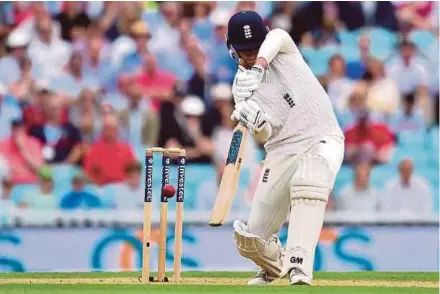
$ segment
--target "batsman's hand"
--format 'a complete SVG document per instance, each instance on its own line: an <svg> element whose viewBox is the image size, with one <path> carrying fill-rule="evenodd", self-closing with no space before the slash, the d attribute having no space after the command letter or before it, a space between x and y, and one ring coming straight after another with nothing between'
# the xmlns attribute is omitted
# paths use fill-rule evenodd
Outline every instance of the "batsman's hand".
<svg viewBox="0 0 440 294"><path fill-rule="evenodd" d="M264 129L270 128L269 117L261 108L257 103L251 100L248 100L237 103L231 117L232 120L241 122L244 125L251 131L255 133L259 133Z"/></svg>
<svg viewBox="0 0 440 294"><path fill-rule="evenodd" d="M243 71L237 73L235 77L232 89L232 93L234 97L234 102L238 103L247 99L251 97L252 93L259 88L261 82L264 76L265 70L262 66L258 65L254 65L251 69Z"/></svg>

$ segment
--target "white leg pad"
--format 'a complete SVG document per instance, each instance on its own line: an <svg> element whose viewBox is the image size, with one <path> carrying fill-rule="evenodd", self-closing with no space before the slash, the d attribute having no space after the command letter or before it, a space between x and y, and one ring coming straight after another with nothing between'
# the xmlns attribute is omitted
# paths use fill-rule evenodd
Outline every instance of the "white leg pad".
<svg viewBox="0 0 440 294"><path fill-rule="evenodd" d="M290 193L291 199L301 199L301 198L322 200L326 202L333 186L336 175L331 169L327 160L323 156L316 154L309 154L301 158L298 164L298 167L291 180L290 185Z"/></svg>
<svg viewBox="0 0 440 294"><path fill-rule="evenodd" d="M263 269L266 270L270 278L274 279L279 278L282 270L283 252L279 239L275 235L268 240L263 239L256 235L249 233L247 226L240 221L235 221L233 225L234 229L234 240L240 255L251 260Z"/></svg>
<svg viewBox="0 0 440 294"><path fill-rule="evenodd" d="M285 251L285 255L283 265L283 269L281 275L285 275L293 268L300 268L311 281L313 276L313 269L315 250L318 242L324 219L326 202L322 200L306 199L293 199L292 204L288 232L288 237Z"/></svg>

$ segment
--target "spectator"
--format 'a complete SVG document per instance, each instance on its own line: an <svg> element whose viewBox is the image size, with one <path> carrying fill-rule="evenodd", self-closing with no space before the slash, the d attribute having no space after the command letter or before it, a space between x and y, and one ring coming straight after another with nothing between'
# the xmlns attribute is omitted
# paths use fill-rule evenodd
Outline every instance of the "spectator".
<svg viewBox="0 0 440 294"><path fill-rule="evenodd" d="M99 18L99 25L104 31L106 35L105 37L111 41L111 42L115 40L120 35L116 21L117 21L119 9L122 5L117 2L112 2L108 1L110 2L103 2L103 9L102 13Z"/></svg>
<svg viewBox="0 0 440 294"><path fill-rule="evenodd" d="M227 10L216 9L211 15L210 19L214 27L214 30L209 39L202 43L202 47L206 55L208 66L208 71L213 80L219 83L231 83L237 70L235 61L230 56L227 50L219 50L219 48L226 48L226 43L225 36L227 32L227 25L229 20L230 14Z"/></svg>
<svg viewBox="0 0 440 294"><path fill-rule="evenodd" d="M369 36L365 34L359 36L358 45L360 56L359 60L354 60L347 63L347 76L352 79L357 80L361 79L365 75L367 65L371 56L370 52L371 42Z"/></svg>
<svg viewBox="0 0 440 294"><path fill-rule="evenodd" d="M83 58L80 51L74 50L67 65L66 66L64 71L58 73L57 76L53 77L51 83L56 88L57 92L63 95L66 99L68 103L72 103L74 99L78 97L82 89L87 88L95 89L99 89L100 87L99 83L96 77L91 75L86 75L83 70Z"/></svg>
<svg viewBox="0 0 440 294"><path fill-rule="evenodd" d="M81 92L78 99L74 103L70 109L69 116L70 120L74 126L78 128L81 134L82 141L87 145L91 145L97 138L101 128L101 114L98 96L97 92L93 90L88 88L84 88Z"/></svg>
<svg viewBox="0 0 440 294"><path fill-rule="evenodd" d="M142 68L137 75L137 82L142 86L144 95L150 98L155 99L159 102L163 100L169 100L171 95L172 95L173 89L176 79L175 75L172 73L167 71L161 70L157 67L157 63L156 58L152 55L148 53L142 56Z"/></svg>
<svg viewBox="0 0 440 294"><path fill-rule="evenodd" d="M82 153L81 138L79 130L69 122L65 123L61 122L61 117L63 109L57 96L49 101L48 106L47 121L42 125L33 126L30 130L30 134L39 140L43 146L43 154L44 158L47 163L56 163L79 164L82 157Z"/></svg>
<svg viewBox="0 0 440 294"><path fill-rule="evenodd" d="M136 162L132 162L126 166L125 171L125 177L123 182L114 185L112 189L114 193L114 202L113 204L114 208L124 210L142 209L143 205L143 199L138 195L143 195L144 191L144 187L141 183L141 174L142 168L140 163Z"/></svg>
<svg viewBox="0 0 440 294"><path fill-rule="evenodd" d="M206 58L204 52L203 52L197 39L192 36L189 32L185 32L181 32L182 38L182 47L185 51L189 62L193 70L192 76L190 78L187 83L188 87L188 94L190 94L201 97L205 97L206 80L208 73L206 66Z"/></svg>
<svg viewBox="0 0 440 294"><path fill-rule="evenodd" d="M11 128L10 128L12 120L21 119L22 117L22 113L20 109L17 104L9 103L6 101L7 89L0 83L0 127L1 125L0 132L0 140L9 137L11 132Z"/></svg>
<svg viewBox="0 0 440 294"><path fill-rule="evenodd" d="M357 123L358 115L367 108L366 101L366 97L368 88L367 83L363 82L359 82L354 85L351 94L348 99L347 105L340 105L344 107L341 111L336 112L339 123L343 130L346 130L353 127ZM369 111L369 117L370 121L375 122L381 122L384 120L382 115L379 113Z"/></svg>
<svg viewBox="0 0 440 294"><path fill-rule="evenodd" d="M411 93L426 93L428 85L428 76L423 62L416 55L416 48L414 44L408 40L404 40L400 46L400 54L390 65L387 69L387 75L393 78L397 82L400 92L405 95Z"/></svg>
<svg viewBox="0 0 440 294"><path fill-rule="evenodd" d="M387 163L391 158L395 143L394 136L389 128L385 124L372 122L370 121L368 112L364 110L358 113L358 123L345 131L345 147L346 151L345 156L346 156L345 161L354 164L360 161L369 161L375 164L380 164Z"/></svg>
<svg viewBox="0 0 440 294"><path fill-rule="evenodd" d="M87 4L73 1L67 1L63 3L64 7L63 11L54 18L60 23L61 29L61 36L63 40L71 42L75 42L76 40L84 38L86 29L90 23L90 20L88 16L84 11L84 6Z"/></svg>
<svg viewBox="0 0 440 294"><path fill-rule="evenodd" d="M192 19L192 32L199 40L203 42L212 36L212 31L213 27L210 18L212 12L216 6L216 4L208 2L200 2L196 3L184 2L183 5L183 10L182 17L186 19Z"/></svg>
<svg viewBox="0 0 440 294"><path fill-rule="evenodd" d="M116 71L111 60L111 45L104 37L104 33L97 23L92 23L88 28L86 34L86 39L83 43L82 55L83 57L83 71L86 76L94 76L98 81L102 88L106 90L113 90L116 83Z"/></svg>
<svg viewBox="0 0 440 294"><path fill-rule="evenodd" d="M353 183L349 184L342 188L335 200L335 210L346 211L355 211L376 212L379 207L379 194L377 190L370 185L370 181L371 165L367 162L359 162L354 168L354 174Z"/></svg>
<svg viewBox="0 0 440 294"><path fill-rule="evenodd" d="M182 148L186 149L186 155L189 163L207 163L211 161L208 155L211 149L211 142L202 132L201 118L205 111L205 107L201 99L196 96L187 96L180 102L180 97L176 96L171 104L163 104L161 111L161 127L159 145L168 148Z"/></svg>
<svg viewBox="0 0 440 294"><path fill-rule="evenodd" d="M196 44L197 42L192 35L192 31L187 20L181 20L182 10L181 2L169 2L165 1L160 3L159 12L153 20L147 20L150 29L155 32L149 44L149 49L155 56L157 60L159 68L172 72L176 75L177 79L183 81L189 81L194 74L193 66L190 62L189 54L192 54L188 50L189 48L193 49L197 48L197 52L201 52Z"/></svg>
<svg viewBox="0 0 440 294"><path fill-rule="evenodd" d="M119 116L121 121L121 126L126 139L132 146L156 146L157 144L159 129L160 129L159 122L159 117L153 107L152 103L143 96L141 87L134 79L132 84L128 90L128 106L120 112Z"/></svg>
<svg viewBox="0 0 440 294"><path fill-rule="evenodd" d="M53 25L50 18L44 19L36 25L36 35L29 44L28 53L31 60L41 71L42 76L47 78L58 74L61 72L63 67L69 59L71 53L71 49L69 44L62 40L54 37L53 33Z"/></svg>
<svg viewBox="0 0 440 294"><path fill-rule="evenodd" d="M368 82L368 86L369 86L366 103L370 111L381 113L388 115L395 114L401 106L400 93L396 83L391 79L385 76L384 66L378 59L370 58L367 64L366 72L363 79Z"/></svg>
<svg viewBox="0 0 440 294"><path fill-rule="evenodd" d="M39 172L39 186L37 190L28 190L26 194L24 194L22 199L19 200L19 206L22 208L27 208L37 210L55 210L58 206L58 202L54 193L54 189L53 174L51 169L47 167L43 167Z"/></svg>
<svg viewBox="0 0 440 294"><path fill-rule="evenodd" d="M27 47L30 41L30 36L22 32L13 32L7 37L6 46L6 56L0 58L0 82L8 88L14 83L19 81L22 75L20 64L25 57L26 53ZM33 74L34 73L36 66L32 65Z"/></svg>
<svg viewBox="0 0 440 294"><path fill-rule="evenodd" d="M340 40L337 33L338 29L338 21L335 13L329 13L324 19L324 21L319 29L313 30L312 33L313 43L316 48L329 47L336 47L340 45Z"/></svg>
<svg viewBox="0 0 440 294"><path fill-rule="evenodd" d="M21 120L13 120L12 125L11 136L0 142L0 153L3 154L9 167L9 177L14 184L35 183L37 180L37 172L44 162L42 155L42 148L40 142L34 138L27 135L25 128Z"/></svg>
<svg viewBox="0 0 440 294"><path fill-rule="evenodd" d="M101 207L101 202L99 198L95 195L86 190L85 185L87 180L85 176L82 172L78 172L72 179L72 190L63 196L61 200L60 207L63 209L95 209Z"/></svg>
<svg viewBox="0 0 440 294"><path fill-rule="evenodd" d="M106 37L111 41L115 41L120 35L128 34L131 26L137 21L139 21L142 10L142 2L126 2L122 3L114 2L104 2L104 12L99 21L101 26L106 33Z"/></svg>
<svg viewBox="0 0 440 294"><path fill-rule="evenodd" d="M329 11L333 13L332 11L336 11L335 8L335 4L328 2L315 2L310 2L301 5L298 1L298 5L294 6L291 17L291 29L289 33L296 44L298 44L301 42L301 38L305 35L305 33L312 30L317 29L323 24L325 14L324 9L324 5L327 5L326 12Z"/></svg>
<svg viewBox="0 0 440 294"><path fill-rule="evenodd" d="M47 20L50 20L52 29L51 32L53 38L60 38L61 32L60 26L58 22L50 19L51 17L47 5L42 1L37 1L29 3L32 12L30 17L27 18L23 21L20 24L13 32L20 32L20 34L25 34L28 36L35 38L38 30L39 25Z"/></svg>
<svg viewBox="0 0 440 294"><path fill-rule="evenodd" d="M400 90L403 95L415 93L416 101L416 105L420 106L423 112L425 120L427 124L431 123L433 114L432 109L434 107L433 102L429 97L429 77L425 65L426 65L425 61L418 56L416 56L416 46L410 41L404 39L400 47L400 55L395 58L390 64L387 72L397 83ZM434 60L438 63L438 57ZM436 67L438 64L430 67Z"/></svg>
<svg viewBox="0 0 440 294"><path fill-rule="evenodd" d="M302 4L289 1L281 2L274 3L272 14L269 19L271 25L269 25L272 29L276 28L280 28L288 32L292 29L292 24L291 19L298 10L298 8Z"/></svg>
<svg viewBox="0 0 440 294"><path fill-rule="evenodd" d="M103 120L103 123L101 137L91 146L84 159L84 167L88 177L96 184L101 185L119 182L124 179L124 170L126 165L134 161L135 157L130 145L120 140L118 132L119 124L118 118L113 115L106 115Z"/></svg>
<svg viewBox="0 0 440 294"><path fill-rule="evenodd" d="M353 30L358 29L364 26L378 26L395 32L398 28L394 5L389 1L380 1L375 2L371 1L367 2L355 1L335 2L338 8L339 19L344 23L348 30Z"/></svg>
<svg viewBox="0 0 440 294"><path fill-rule="evenodd" d="M219 83L212 86L210 96L213 101L212 105L208 108L204 116L203 126L204 132L207 136L211 136L216 128L221 126L225 126L229 128L233 128L235 123L230 119L233 109L232 91L232 87L228 84Z"/></svg>
<svg viewBox="0 0 440 294"><path fill-rule="evenodd" d="M329 73L327 78L328 88L328 94L333 106L339 111L343 110L347 104L347 101L354 87L354 82L346 76L346 64L344 59L341 55L337 54L331 57L329 61Z"/></svg>
<svg viewBox="0 0 440 294"><path fill-rule="evenodd" d="M403 132L416 133L421 133L426 131L426 125L423 116L422 112L415 105L415 99L414 94L406 94L405 97L404 109L398 112L392 119L391 124L393 131L398 134Z"/></svg>
<svg viewBox="0 0 440 294"><path fill-rule="evenodd" d="M435 28L435 21L436 13L438 16L438 11L435 11L435 5L439 5L434 1L411 1L407 2L403 2L397 3L394 5L397 6L397 12L401 28L402 27L410 27L407 29L429 30Z"/></svg>
<svg viewBox="0 0 440 294"><path fill-rule="evenodd" d="M50 104L53 99L58 99L50 83L46 80L37 80L35 87L35 92L32 103L24 107L23 114L23 120L28 131L33 127L43 125L47 121L47 117L50 111L49 108ZM67 109L63 109L61 113L59 118L62 123L66 123L68 118Z"/></svg>
<svg viewBox="0 0 440 294"><path fill-rule="evenodd" d="M155 53L163 50L167 50L179 47L179 39L180 35L179 28L182 12L182 8L181 3L177 2L161 2L159 5L159 11L154 18L146 19L149 28L155 33L150 42L150 48L151 52Z"/></svg>
<svg viewBox="0 0 440 294"><path fill-rule="evenodd" d="M148 53L147 45L151 37L150 30L146 24L140 21L133 23L130 29L130 38L134 41L135 45L134 51L133 51L128 54L123 58L121 63L120 72L125 73L132 74L139 70L142 64L142 56Z"/></svg>
<svg viewBox="0 0 440 294"><path fill-rule="evenodd" d="M104 98L104 102L110 105L115 109L119 111L127 107L129 99L128 98L128 91L131 86L133 82L133 76L126 74L122 74L118 76L117 83L117 89L106 94Z"/></svg>
<svg viewBox="0 0 440 294"><path fill-rule="evenodd" d="M431 214L433 207L433 201L429 185L423 178L416 175L414 175L414 167L411 159L403 159L398 166L398 170L400 177L397 179L392 179L386 184L381 206L383 211L394 212L409 212L425 214Z"/></svg>
<svg viewBox="0 0 440 294"><path fill-rule="evenodd" d="M179 134L180 128L176 117L181 117L181 114L179 110L179 106L181 103L186 92L186 84L177 81L173 87L173 95L169 101L163 101L160 105L160 113L159 111L160 119L160 124L161 128L159 134L159 140L158 145L164 147L170 137L173 137Z"/></svg>

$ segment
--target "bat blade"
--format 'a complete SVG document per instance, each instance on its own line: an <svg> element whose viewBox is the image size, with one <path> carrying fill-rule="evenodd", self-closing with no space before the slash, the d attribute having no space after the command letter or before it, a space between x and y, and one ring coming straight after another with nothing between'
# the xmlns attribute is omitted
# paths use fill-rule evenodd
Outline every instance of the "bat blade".
<svg viewBox="0 0 440 294"><path fill-rule="evenodd" d="M209 225L213 227L217 227L222 225L226 219L238 187L241 165L244 154L244 148L248 134L248 130L242 125L240 124L235 127L230 146L227 159L216 200L216 202L213 208Z"/></svg>

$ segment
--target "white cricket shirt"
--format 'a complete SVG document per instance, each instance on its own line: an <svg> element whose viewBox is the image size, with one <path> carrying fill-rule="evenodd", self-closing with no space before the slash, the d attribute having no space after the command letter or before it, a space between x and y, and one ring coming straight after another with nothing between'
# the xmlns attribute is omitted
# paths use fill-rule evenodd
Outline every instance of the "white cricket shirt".
<svg viewBox="0 0 440 294"><path fill-rule="evenodd" d="M260 48L258 56L265 58L269 65L259 89L253 95L251 99L257 102L270 117L273 132L265 144L266 152L288 155L292 155L305 150L321 140L325 136L336 136L343 139L343 135L336 118L329 97L304 60L296 45L286 31L279 29L274 29L268 33L264 42Z"/></svg>

